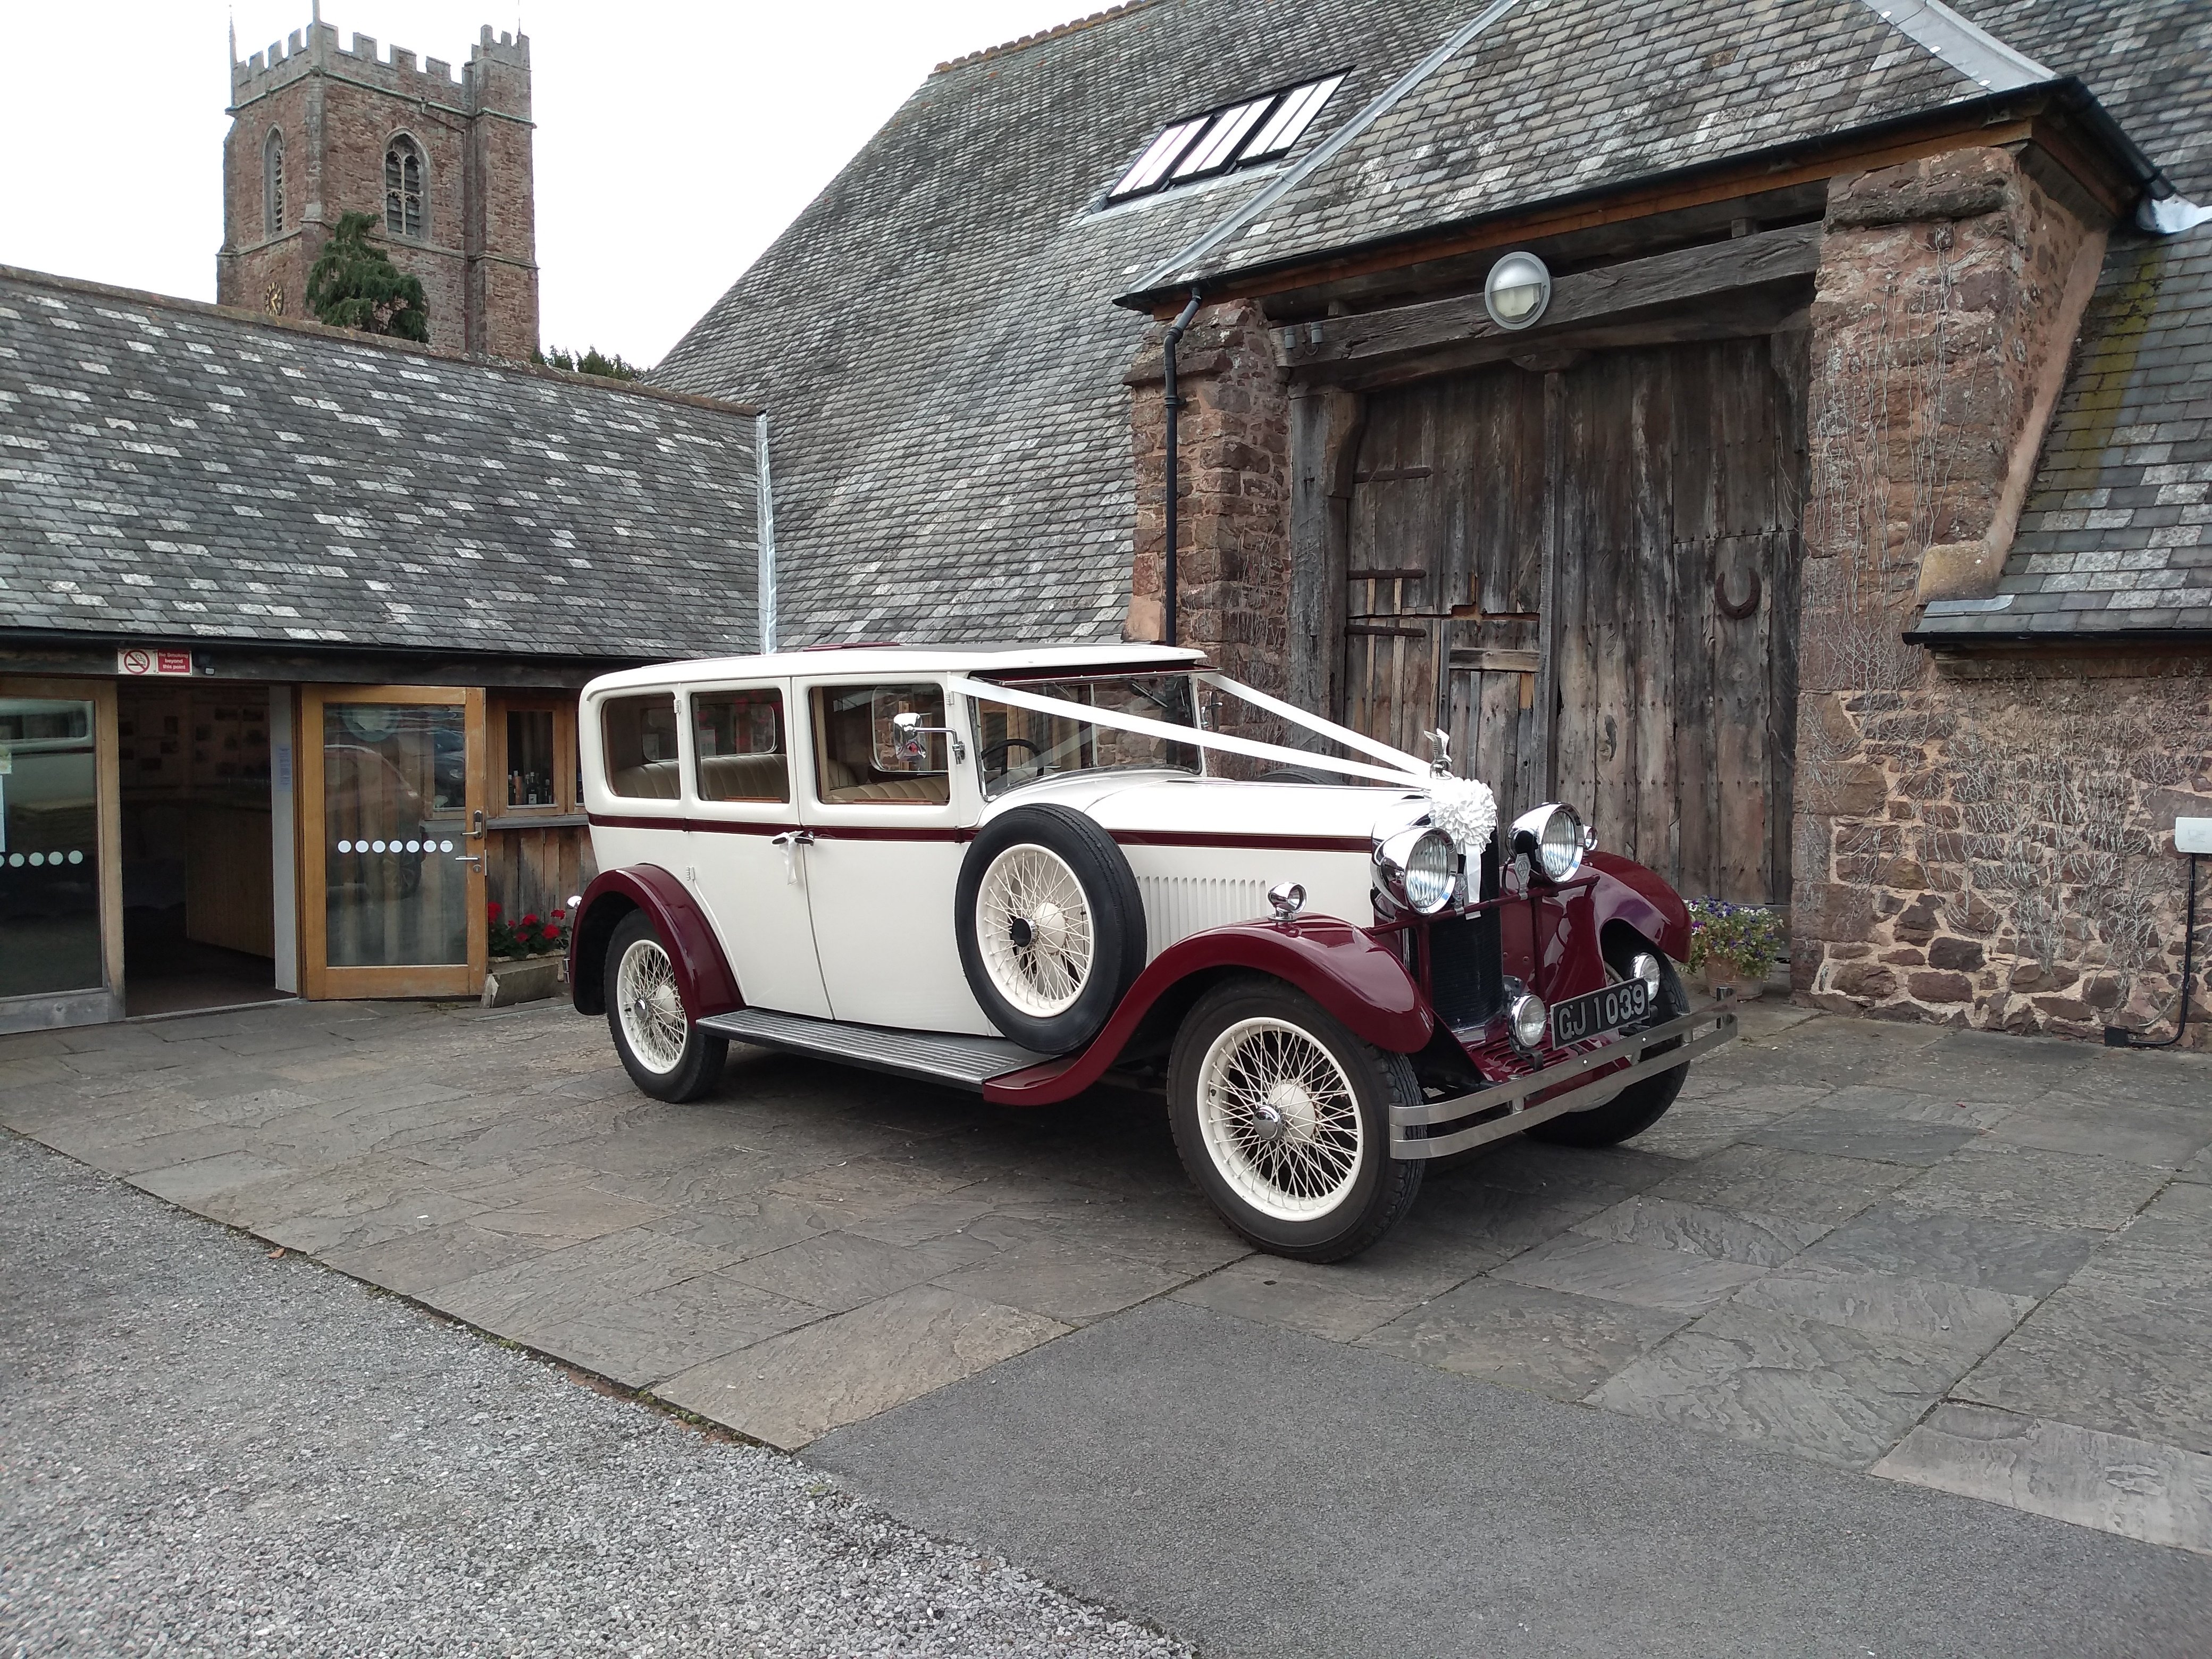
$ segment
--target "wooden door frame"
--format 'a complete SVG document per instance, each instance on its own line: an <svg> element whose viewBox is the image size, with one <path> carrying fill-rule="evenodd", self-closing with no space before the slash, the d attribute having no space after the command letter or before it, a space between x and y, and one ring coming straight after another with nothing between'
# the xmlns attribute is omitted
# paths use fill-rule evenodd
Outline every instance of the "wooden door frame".
<svg viewBox="0 0 2212 1659"><path fill-rule="evenodd" d="M94 755L97 880L100 898L102 984L99 988L31 994L30 1001L43 1000L61 1004L105 994L108 1000L107 1019L125 1018L125 968L122 890L117 680L113 678L0 675L0 696L92 702ZM82 1012L70 1013L61 1023L81 1024ZM0 1024L0 1030L19 1029Z"/></svg>
<svg viewBox="0 0 2212 1659"><path fill-rule="evenodd" d="M307 684L300 686L295 746L301 988L307 1000L475 996L481 993L488 963L485 846L488 817L484 688ZM467 877L467 960L465 963L332 968L327 964L327 914L323 709L331 705L363 702L459 707L464 710L464 813L466 839L475 842L479 857Z"/></svg>

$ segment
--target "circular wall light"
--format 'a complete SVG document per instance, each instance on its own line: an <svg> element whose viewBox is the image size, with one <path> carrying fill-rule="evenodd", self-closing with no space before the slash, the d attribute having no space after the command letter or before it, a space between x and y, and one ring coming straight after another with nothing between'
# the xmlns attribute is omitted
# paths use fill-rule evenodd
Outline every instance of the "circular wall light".
<svg viewBox="0 0 2212 1659"><path fill-rule="evenodd" d="M1551 289L1551 276L1542 261L1531 252L1516 252L1504 256L1492 267L1486 283L1485 301L1488 314L1499 327L1515 331L1530 326L1540 318L1547 305Z"/></svg>

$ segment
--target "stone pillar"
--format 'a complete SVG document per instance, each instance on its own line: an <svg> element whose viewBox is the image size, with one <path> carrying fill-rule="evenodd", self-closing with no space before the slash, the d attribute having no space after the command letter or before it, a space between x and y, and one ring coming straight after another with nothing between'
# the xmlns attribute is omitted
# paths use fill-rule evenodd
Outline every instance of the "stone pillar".
<svg viewBox="0 0 2212 1659"><path fill-rule="evenodd" d="M2158 858L2157 819L2203 786L2206 679L2195 665L2087 661L2047 651L2009 664L1939 668L1902 639L1923 599L1993 594L2104 253L2104 227L2063 180L2011 149L1973 149L1832 181L1813 312L1797 749L1793 977L1799 994L1835 1012L2005 1029L2090 1034L2106 1018L2143 1024L2172 1000L2179 875Z"/></svg>
<svg viewBox="0 0 2212 1659"><path fill-rule="evenodd" d="M1265 321L1255 305L1238 301L1200 310L1182 339L1178 354L1179 387L1185 401L1179 422L1178 642L1199 649L1230 676L1277 695L1289 690L1286 665L1290 606L1288 525L1291 494L1288 390L1276 368ZM1155 328L1125 379L1131 390L1137 506L1132 593L1124 636L1146 640L1164 639L1164 462L1163 329Z"/></svg>

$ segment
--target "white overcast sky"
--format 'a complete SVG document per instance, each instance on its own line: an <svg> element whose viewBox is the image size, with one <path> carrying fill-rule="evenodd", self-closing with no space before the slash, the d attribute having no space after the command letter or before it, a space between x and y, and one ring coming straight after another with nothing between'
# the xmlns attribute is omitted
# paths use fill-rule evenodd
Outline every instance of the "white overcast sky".
<svg viewBox="0 0 2212 1659"><path fill-rule="evenodd" d="M1106 0L325 0L324 15L348 46L355 31L460 66L482 23L531 36L543 337L547 345L598 346L644 364L655 362L941 61L1095 11ZM1 153L9 156L9 211L0 220L0 264L210 301L222 228L221 147L228 123L227 27L234 15L240 58L307 25L311 0L105 0L84 12L54 0L0 0Z"/></svg>

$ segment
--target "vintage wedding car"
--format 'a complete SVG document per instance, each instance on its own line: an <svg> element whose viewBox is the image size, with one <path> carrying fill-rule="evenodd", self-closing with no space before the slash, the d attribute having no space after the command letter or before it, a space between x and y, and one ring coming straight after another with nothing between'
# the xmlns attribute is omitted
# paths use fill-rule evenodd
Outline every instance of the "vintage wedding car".
<svg viewBox="0 0 2212 1659"><path fill-rule="evenodd" d="M619 1057L641 1089L664 1100L693 1099L717 1085L731 1039L967 1087L1009 1106L1061 1102L1102 1079L1164 1085L1176 1141L1192 1178L1237 1230L1268 1251L1317 1261L1344 1258L1382 1237L1412 1202L1427 1161L1522 1131L1579 1146L1610 1145L1648 1128L1680 1092L1685 1062L1734 1035L1725 1006L1692 1010L1673 963L1688 952L1684 902L1651 871L1603 851L1569 807L1540 805L1498 833L1491 791L1431 763L1313 717L1208 671L1196 652L1143 645L963 650L860 647L678 663L599 678L582 694L582 769L599 875L575 902L569 969L575 1006L606 1015Z"/></svg>

